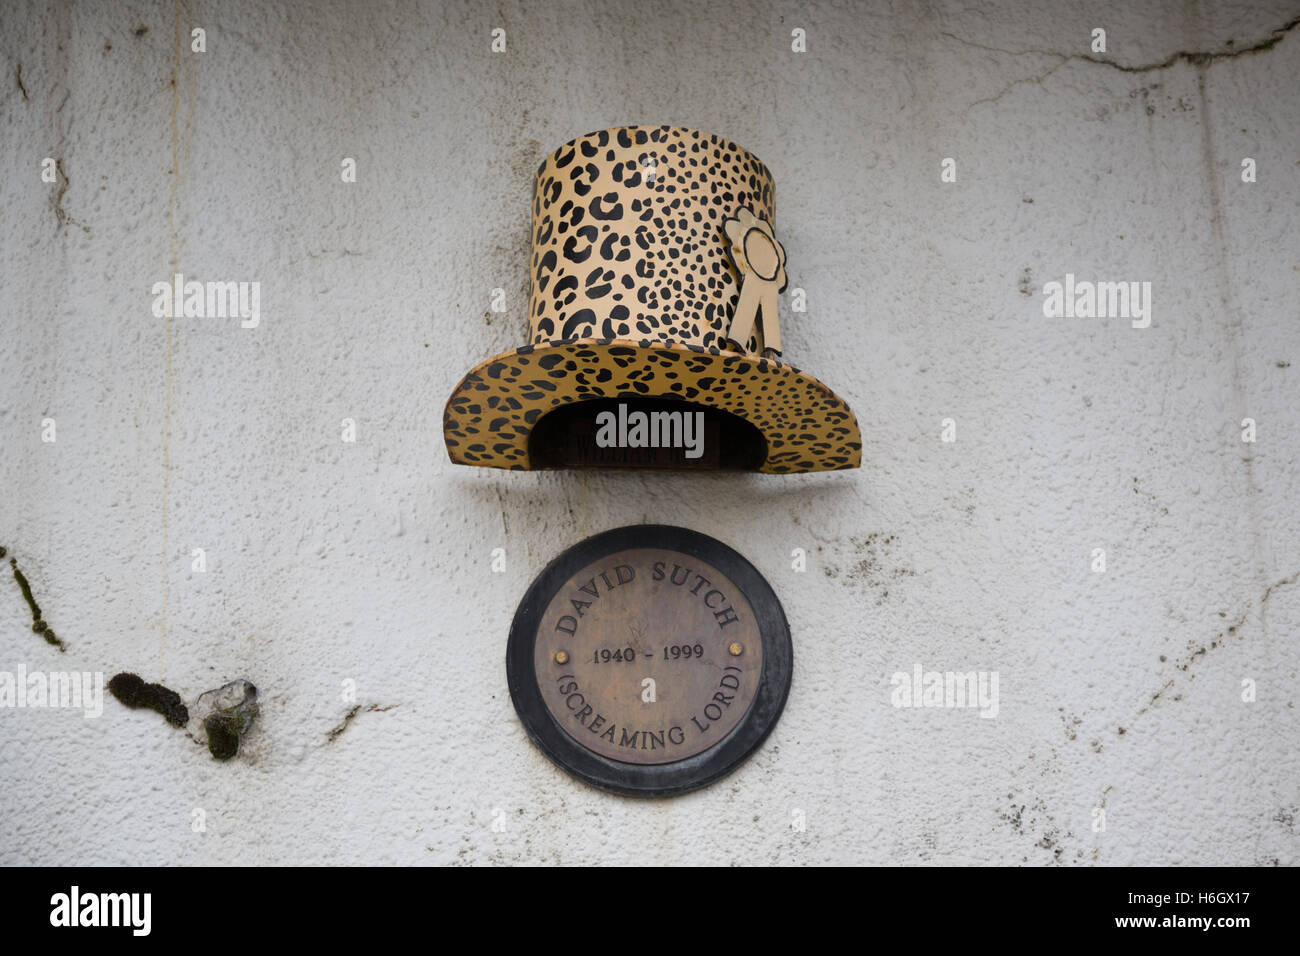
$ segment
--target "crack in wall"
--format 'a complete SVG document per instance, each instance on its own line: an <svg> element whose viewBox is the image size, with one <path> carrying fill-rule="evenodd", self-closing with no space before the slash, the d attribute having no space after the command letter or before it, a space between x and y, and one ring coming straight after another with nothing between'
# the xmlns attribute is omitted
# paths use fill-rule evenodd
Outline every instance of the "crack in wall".
<svg viewBox="0 0 1300 956"><path fill-rule="evenodd" d="M1209 203L1209 221L1214 253L1213 260L1224 321L1220 325L1225 331L1230 359L1230 384L1238 418L1249 414L1248 388L1243 384L1242 362L1244 333L1244 317L1237 301L1229 259L1229 243L1227 237L1221 171L1215 149L1214 124L1207 87L1208 63L1200 65L1196 79L1201 121L1203 171ZM1269 571L1257 502L1258 489L1254 476L1254 444L1243 445L1241 457L1244 473L1245 492L1243 503L1260 585L1264 584ZM1272 592L1269 586L1260 601L1262 635L1267 639L1267 620L1264 612L1266 597ZM1240 623L1228 629L1231 634L1245 622L1246 610ZM1300 22L1298 18L1282 29L1283 33Z"/></svg>
<svg viewBox="0 0 1300 956"><path fill-rule="evenodd" d="M1211 641L1190 652L1186 658L1174 665L1177 670L1189 675L1189 680L1194 679L1195 675L1191 673L1191 666L1211 651L1223 645L1227 636L1240 638L1239 631L1248 621L1250 615L1249 606L1237 620L1218 633ZM1263 592L1258 602L1259 611L1262 615L1273 593L1279 588L1300 582L1300 571L1269 585ZM1169 678L1163 686L1152 695L1148 701L1134 716L1134 720L1142 716L1155 706L1176 683L1176 678ZM1122 737L1127 731L1127 727L1118 727L1117 734ZM1183 696L1181 693L1173 697L1175 701L1182 700ZM1166 660L1162 654L1161 661Z"/></svg>
<svg viewBox="0 0 1300 956"><path fill-rule="evenodd" d="M1217 61L1262 53L1271 49L1300 25L1300 15L1272 30L1267 38L1237 49L1234 41L1228 40L1223 49L1208 51L1175 51L1161 61L1138 65L1127 65L1092 54L1067 53L1045 50L1012 50L979 43L944 30L941 35L969 47L1010 56L1038 56L1055 58L1058 62L1048 70L1034 76L1013 81L995 95L974 101L968 105L968 109L980 105L997 102L1017 87L1025 85L1040 85L1060 68L1071 62L1079 61L1104 66L1125 73L1139 74L1164 70L1180 62L1199 67L1206 67Z"/></svg>
<svg viewBox="0 0 1300 956"><path fill-rule="evenodd" d="M327 744L335 742L348 728L351 724L361 713L386 712L393 709L398 705L390 705L383 707L373 703L363 708L360 704L352 706L346 713L341 723L327 732L326 739Z"/></svg>
<svg viewBox="0 0 1300 956"><path fill-rule="evenodd" d="M1296 583L1300 578L1300 571L1289 577L1276 582L1268 587L1263 594L1260 601L1260 607L1262 611L1276 589Z"/></svg>
<svg viewBox="0 0 1300 956"><path fill-rule="evenodd" d="M162 557L159 669L165 676L170 592L170 486L172 465L171 446L172 424L175 402L175 337L171 309L164 316L165 361L164 418L161 435L162 467L161 533ZM173 60L170 80L171 102L170 106L171 166L167 209L169 252L172 276L180 273L179 260L184 243L178 240L176 225L178 198L183 168L182 159L188 161L192 143L187 139L182 150L180 87L182 68L182 32L183 0L175 0L173 23ZM186 132L190 133L189 124L193 120L196 79L196 68L192 64L189 70L191 99ZM132 31L138 39L150 31L143 25Z"/></svg>
<svg viewBox="0 0 1300 956"><path fill-rule="evenodd" d="M86 234L90 234L90 228L73 217L63 208L63 202L64 196L70 186L70 179L67 175L61 159L56 159L55 164L56 174L59 181L59 187L51 202L60 227L64 227L70 224L80 227Z"/></svg>

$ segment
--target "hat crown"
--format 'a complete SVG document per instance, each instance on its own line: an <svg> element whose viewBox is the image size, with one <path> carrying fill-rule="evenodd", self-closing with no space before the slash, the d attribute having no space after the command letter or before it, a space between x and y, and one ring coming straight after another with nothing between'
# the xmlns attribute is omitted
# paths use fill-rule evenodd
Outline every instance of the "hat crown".
<svg viewBox="0 0 1300 956"><path fill-rule="evenodd" d="M531 292L529 305L530 343L535 346L592 338L629 340L647 344L673 344L721 348L740 294L741 278L728 252L732 244L724 231L724 222L744 209L771 225L774 221L774 183L769 169L751 152L721 137L672 126L626 126L594 132L565 144L543 161L536 176L532 219ZM764 346L761 325L754 325L745 350L758 353Z"/></svg>

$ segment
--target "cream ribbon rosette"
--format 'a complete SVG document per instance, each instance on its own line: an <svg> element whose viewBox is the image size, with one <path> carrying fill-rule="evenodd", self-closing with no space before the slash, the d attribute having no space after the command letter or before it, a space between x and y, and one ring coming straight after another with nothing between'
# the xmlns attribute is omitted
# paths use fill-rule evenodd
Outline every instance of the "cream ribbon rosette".
<svg viewBox="0 0 1300 956"><path fill-rule="evenodd" d="M786 253L780 242L775 238L772 226L764 219L755 216L750 209L742 207L735 218L724 219L723 231L731 243L730 255L741 276L741 291L726 339L743 352L755 322L761 312L764 353L781 354L778 295L785 290L788 281L785 269Z"/></svg>

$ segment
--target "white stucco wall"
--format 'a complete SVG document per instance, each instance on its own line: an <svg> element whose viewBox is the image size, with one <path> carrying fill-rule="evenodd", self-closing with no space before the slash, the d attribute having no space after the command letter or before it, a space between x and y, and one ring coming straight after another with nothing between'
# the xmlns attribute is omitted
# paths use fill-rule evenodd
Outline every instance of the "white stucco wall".
<svg viewBox="0 0 1300 956"><path fill-rule="evenodd" d="M36 636L18 586L0 574L0 669L133 671L194 697L237 676L262 688L263 719L238 760L223 765L149 711L0 710L0 863L324 862L1293 864L1297 861L1300 575L1300 335L1295 294L1300 275L1300 26L1264 51L1212 59L1174 54L1244 50L1300 16L1295 3L908 4L449 3L205 3L5 4L0 8L0 535L69 651L61 656ZM441 443L442 403L475 361L523 342L531 173L549 150L588 130L635 122L689 125L744 143L773 169L792 285L807 290L808 313L783 315L787 357L834 387L855 409L865 437L861 471L809 476L508 473L451 466ZM508 623L528 582L559 551L600 530L645 520L685 525L729 542L769 577L793 626L796 671L786 713L763 748L735 774L702 792L660 803L603 795L560 772L523 735L505 685ZM153 317L150 287L172 276L261 282L261 323ZM1154 320L1043 318L1041 288L1069 272L1082 279L1151 281ZM999 672L1000 713L892 707L890 674L924 669ZM363 710L332 743L348 678ZM1092 28L1107 29L1107 64L1087 61ZM59 159L67 189L40 181L42 158ZM189 52L190 28L206 29L207 52ZM507 314L488 311L494 287L507 290ZM489 52L492 28L507 30L507 52ZM1242 158L1257 160L1258 182L1240 182ZM341 182L342 158L357 159L358 182ZM357 443L340 441L341 419L356 419ZM957 182L939 181L943 158L956 159ZM792 29L807 30L807 53L791 52ZM507 549L507 571L490 572L495 547ZM1244 417L1257 421L1258 441L1240 440ZM792 549L807 550L807 572L791 570Z"/></svg>

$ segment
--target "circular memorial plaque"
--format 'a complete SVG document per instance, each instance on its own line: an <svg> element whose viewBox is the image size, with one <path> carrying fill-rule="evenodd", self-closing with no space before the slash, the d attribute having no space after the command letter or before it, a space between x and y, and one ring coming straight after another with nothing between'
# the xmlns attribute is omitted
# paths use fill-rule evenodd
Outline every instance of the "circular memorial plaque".
<svg viewBox="0 0 1300 956"><path fill-rule="evenodd" d="M733 769L760 744L782 711L791 679L792 649L787 621L776 596L757 570L735 551L707 536L674 526L644 525L617 529L589 538L556 558L530 586L515 615L507 652L508 684L524 728L549 757L574 774L599 787L626 794L667 796L700 787Z"/></svg>

